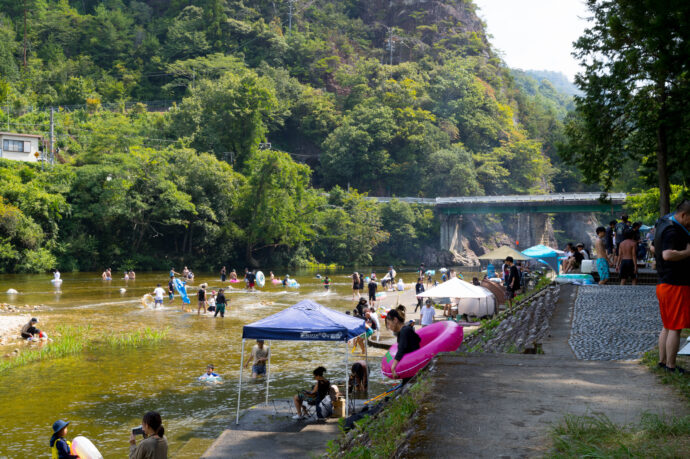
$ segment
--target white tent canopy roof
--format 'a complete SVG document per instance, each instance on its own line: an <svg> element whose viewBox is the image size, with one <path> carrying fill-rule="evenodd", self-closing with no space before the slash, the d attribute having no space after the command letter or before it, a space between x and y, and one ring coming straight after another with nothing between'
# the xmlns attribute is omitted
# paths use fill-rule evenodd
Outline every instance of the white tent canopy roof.
<svg viewBox="0 0 690 459"><path fill-rule="evenodd" d="M491 291L483 287L474 285L458 278L453 278L448 281L441 284L425 292L421 293L418 297L433 298L448 298L456 300L459 314L468 314L478 316L484 316L496 313L496 301L495 297Z"/></svg>
<svg viewBox="0 0 690 459"><path fill-rule="evenodd" d="M458 278L453 278L418 295L418 297L431 298L484 298L493 295L488 289L474 285Z"/></svg>

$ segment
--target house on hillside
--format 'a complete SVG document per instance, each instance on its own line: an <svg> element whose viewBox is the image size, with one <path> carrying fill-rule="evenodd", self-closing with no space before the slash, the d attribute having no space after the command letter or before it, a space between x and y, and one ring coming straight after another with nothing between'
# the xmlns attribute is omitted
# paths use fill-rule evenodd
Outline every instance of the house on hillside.
<svg viewBox="0 0 690 459"><path fill-rule="evenodd" d="M2 132L0 132L0 158L23 161L36 162L43 158L40 149L42 141L42 137L38 135Z"/></svg>

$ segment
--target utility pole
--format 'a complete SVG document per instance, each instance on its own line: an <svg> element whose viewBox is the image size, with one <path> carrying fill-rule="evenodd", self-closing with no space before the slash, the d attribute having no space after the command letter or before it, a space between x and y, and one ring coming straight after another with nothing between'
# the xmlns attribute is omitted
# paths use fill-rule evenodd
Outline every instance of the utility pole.
<svg viewBox="0 0 690 459"><path fill-rule="evenodd" d="M289 34L291 34L292 19L293 13L293 4L294 0L288 0L289 6Z"/></svg>
<svg viewBox="0 0 690 459"><path fill-rule="evenodd" d="M55 145L54 138L54 107L51 107L50 112L50 135L49 160L51 165L54 165L54 143Z"/></svg>
<svg viewBox="0 0 690 459"><path fill-rule="evenodd" d="M393 66L392 65L393 57L393 45L392 41L393 35L393 28L391 27L389 27L389 46L390 56L389 65Z"/></svg>

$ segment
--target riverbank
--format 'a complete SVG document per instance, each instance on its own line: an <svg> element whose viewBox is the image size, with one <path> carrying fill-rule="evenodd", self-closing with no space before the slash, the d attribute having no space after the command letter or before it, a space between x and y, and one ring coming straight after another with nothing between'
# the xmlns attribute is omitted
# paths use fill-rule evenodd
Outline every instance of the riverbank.
<svg viewBox="0 0 690 459"><path fill-rule="evenodd" d="M22 314L10 315L2 314L0 317L0 345L4 346L14 341L19 339L20 331L21 327L29 321L31 317L29 314Z"/></svg>

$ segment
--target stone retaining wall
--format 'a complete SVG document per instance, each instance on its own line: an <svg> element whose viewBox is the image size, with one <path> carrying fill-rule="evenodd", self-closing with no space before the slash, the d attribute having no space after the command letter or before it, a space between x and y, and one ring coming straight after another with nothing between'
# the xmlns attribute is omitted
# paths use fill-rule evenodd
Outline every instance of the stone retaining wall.
<svg viewBox="0 0 690 459"><path fill-rule="evenodd" d="M498 353L502 352L523 353L535 353L539 352L542 340L547 337L550 329L550 321L560 294L560 285L552 284L539 291L512 308L506 311L492 321L496 321L495 326L490 322L465 339L460 349L463 352L483 352Z"/></svg>

